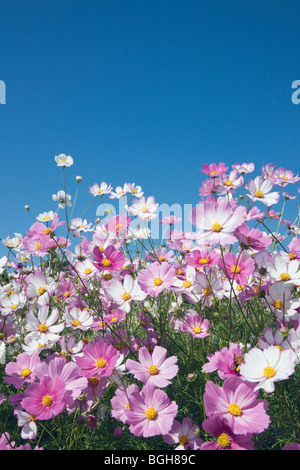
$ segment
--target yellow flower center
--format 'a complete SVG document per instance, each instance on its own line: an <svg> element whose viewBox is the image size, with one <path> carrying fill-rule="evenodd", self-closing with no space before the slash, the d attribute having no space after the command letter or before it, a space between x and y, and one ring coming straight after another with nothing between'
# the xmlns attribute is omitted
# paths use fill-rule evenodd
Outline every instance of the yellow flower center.
<svg viewBox="0 0 300 470"><path fill-rule="evenodd" d="M43 295L46 291L47 290L43 287L39 287L37 292L38 292L39 295Z"/></svg>
<svg viewBox="0 0 300 470"><path fill-rule="evenodd" d="M183 285L185 288L189 288L191 285L191 281L187 280L186 279L183 283Z"/></svg>
<svg viewBox="0 0 300 470"><path fill-rule="evenodd" d="M275 345L279 350L281 353L283 351L282 347L280 345L276 344Z"/></svg>
<svg viewBox="0 0 300 470"><path fill-rule="evenodd" d="M159 371L158 372L158 367L155 365L151 365L150 367L149 365L148 372L152 375L157 375Z"/></svg>
<svg viewBox="0 0 300 470"><path fill-rule="evenodd" d="M241 270L240 266L235 265L231 267L231 269L233 273L237 273L237 274L241 272Z"/></svg>
<svg viewBox="0 0 300 470"><path fill-rule="evenodd" d="M143 213L147 213L148 212L148 208L145 206L144 207L143 206L141 210Z"/></svg>
<svg viewBox="0 0 300 470"><path fill-rule="evenodd" d="M35 247L38 251L42 245L41 243L37 243Z"/></svg>
<svg viewBox="0 0 300 470"><path fill-rule="evenodd" d="M290 260L294 260L296 257L296 255L292 252L291 252L287 255L289 255Z"/></svg>
<svg viewBox="0 0 300 470"><path fill-rule="evenodd" d="M46 324L43 323L39 325L39 330L42 332L46 332L48 328Z"/></svg>
<svg viewBox="0 0 300 470"><path fill-rule="evenodd" d="M229 180L228 180L223 183L227 186L231 186L233 183Z"/></svg>
<svg viewBox="0 0 300 470"><path fill-rule="evenodd" d="M28 368L26 368L22 370L21 375L23 377L27 377L31 374L31 370Z"/></svg>
<svg viewBox="0 0 300 470"><path fill-rule="evenodd" d="M104 247L101 245L99 245L99 248L102 253L104 252Z"/></svg>
<svg viewBox="0 0 300 470"><path fill-rule="evenodd" d="M277 309L281 310L283 308L283 304L280 300L276 300L274 303L274 307Z"/></svg>
<svg viewBox="0 0 300 470"><path fill-rule="evenodd" d="M283 281L287 281L290 280L290 276L289 273L283 273L280 275L280 279Z"/></svg>
<svg viewBox="0 0 300 470"><path fill-rule="evenodd" d="M154 282L153 280L155 286L160 286L163 282L161 278L156 278L155 280L154 278Z"/></svg>
<svg viewBox="0 0 300 470"><path fill-rule="evenodd" d="M117 317L113 317L113 319L112 317L110 321L112 322L116 322L117 321Z"/></svg>
<svg viewBox="0 0 300 470"><path fill-rule="evenodd" d="M12 306L11 304L11 308L14 310L16 310L17 306L17 304L13 304Z"/></svg>
<svg viewBox="0 0 300 470"><path fill-rule="evenodd" d="M91 377L89 380L89 384L93 386L97 385L99 381L99 379L95 376Z"/></svg>
<svg viewBox="0 0 300 470"><path fill-rule="evenodd" d="M70 297L70 293L71 292L67 291L64 293L64 297L66 298Z"/></svg>
<svg viewBox="0 0 300 470"><path fill-rule="evenodd" d="M122 296L122 297L125 301L130 299L131 297L130 293L126 292L124 292Z"/></svg>
<svg viewBox="0 0 300 470"><path fill-rule="evenodd" d="M264 195L262 191L261 190L257 190L255 193L255 196L258 198L262 198Z"/></svg>
<svg viewBox="0 0 300 470"><path fill-rule="evenodd" d="M184 435L182 436L180 436L179 440L179 444L183 446L184 445L185 445L188 440L188 437Z"/></svg>
<svg viewBox="0 0 300 470"><path fill-rule="evenodd" d="M217 222L213 224L212 227L212 231L215 232L220 232L222 229L222 225L219 223Z"/></svg>
<svg viewBox="0 0 300 470"><path fill-rule="evenodd" d="M106 280L111 280L112 279L112 275L108 273L103 276L105 279Z"/></svg>
<svg viewBox="0 0 300 470"><path fill-rule="evenodd" d="M235 416L239 416L240 415L242 411L240 407L240 406L235 403L233 403L228 406L228 408L229 412Z"/></svg>
<svg viewBox="0 0 300 470"><path fill-rule="evenodd" d="M208 296L209 295L212 293L212 289L209 287L203 289L203 294Z"/></svg>
<svg viewBox="0 0 300 470"><path fill-rule="evenodd" d="M230 440L229 436L225 433L223 433L218 437L217 441L222 448L225 448L229 446L231 441Z"/></svg>
<svg viewBox="0 0 300 470"><path fill-rule="evenodd" d="M85 272L86 275L91 274L92 270L91 268L87 268L86 267Z"/></svg>
<svg viewBox="0 0 300 470"><path fill-rule="evenodd" d="M76 327L77 326L81 325L81 322L77 319L76 319L72 321L72 325Z"/></svg>
<svg viewBox="0 0 300 470"><path fill-rule="evenodd" d="M195 326L193 329L194 332L197 333L201 333L201 328L199 326Z"/></svg>
<svg viewBox="0 0 300 470"><path fill-rule="evenodd" d="M270 366L269 366L265 368L263 372L264 376L268 379L269 379L275 376L276 372L274 368Z"/></svg>
<svg viewBox="0 0 300 470"><path fill-rule="evenodd" d="M164 262L162 261L166 261L165 260L164 256L160 256L159 259L159 261Z"/></svg>
<svg viewBox="0 0 300 470"><path fill-rule="evenodd" d="M118 223L116 226L117 229L121 229L122 228L122 224Z"/></svg>
<svg viewBox="0 0 300 470"><path fill-rule="evenodd" d="M53 403L51 402L53 401L51 396L47 395L45 395L42 400L43 405L45 406L49 406Z"/></svg>
<svg viewBox="0 0 300 470"><path fill-rule="evenodd" d="M45 229L44 232L45 235L48 235L52 232L51 227L50 229L49 227Z"/></svg>
<svg viewBox="0 0 300 470"><path fill-rule="evenodd" d="M127 402L126 407L126 409L130 410L128 409L130 409L129 402Z"/></svg>
<svg viewBox="0 0 300 470"><path fill-rule="evenodd" d="M202 264L207 264L209 263L209 259L207 258L200 258L198 261L198 263L204 265Z"/></svg>
<svg viewBox="0 0 300 470"><path fill-rule="evenodd" d="M99 368L104 368L106 364L106 361L103 359L98 359L96 362L96 367Z"/></svg>
<svg viewBox="0 0 300 470"><path fill-rule="evenodd" d="M147 418L147 419L152 420L154 420L157 416L157 411L153 408L148 408L145 413Z"/></svg>
<svg viewBox="0 0 300 470"><path fill-rule="evenodd" d="M50 220L50 217L49 216L46 216L42 219L46 221Z"/></svg>
<svg viewBox="0 0 300 470"><path fill-rule="evenodd" d="M105 258L104 258L102 262L103 266L109 267L110 266L111 266L112 263L109 259Z"/></svg>
<svg viewBox="0 0 300 470"><path fill-rule="evenodd" d="M210 172L210 175L213 176L217 174L218 173L214 170Z"/></svg>

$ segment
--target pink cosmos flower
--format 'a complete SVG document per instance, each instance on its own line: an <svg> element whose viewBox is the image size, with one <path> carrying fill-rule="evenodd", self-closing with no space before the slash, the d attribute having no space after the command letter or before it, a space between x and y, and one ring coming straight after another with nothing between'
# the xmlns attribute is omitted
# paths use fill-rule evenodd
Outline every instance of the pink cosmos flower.
<svg viewBox="0 0 300 470"><path fill-rule="evenodd" d="M87 344L83 349L83 356L76 356L76 364L80 367L79 375L89 378L96 377L106 377L110 375L113 371L118 359L119 355L118 351L113 347L100 339L91 343Z"/></svg>
<svg viewBox="0 0 300 470"><path fill-rule="evenodd" d="M244 174L252 173L253 172L255 168L255 164L252 162L248 164L247 163L239 164L237 164L239 163L232 165L233 170L235 170L239 173Z"/></svg>
<svg viewBox="0 0 300 470"><path fill-rule="evenodd" d="M268 402L258 398L258 391L254 391L252 386L243 381L237 377L232 377L225 380L223 387L216 386L212 381L206 383L204 398L204 402L207 416L219 416L225 420L234 434L243 434L262 433L269 425L270 419L266 412L268 406Z"/></svg>
<svg viewBox="0 0 300 470"><path fill-rule="evenodd" d="M291 285L281 281L277 281L270 285L263 301L266 307L271 309L279 320L284 323L288 322L292 319L297 319L298 314L298 310L300 306L300 301L299 297L294 297Z"/></svg>
<svg viewBox="0 0 300 470"><path fill-rule="evenodd" d="M274 183L281 186L281 187L285 187L287 184L292 183L294 184L300 180L300 177L297 175L295 176L292 171L280 167L274 171L273 175L273 179Z"/></svg>
<svg viewBox="0 0 300 470"><path fill-rule="evenodd" d="M185 332L189 333L192 337L197 338L204 338L210 335L208 331L209 325L210 327L210 323L208 319L202 319L202 317L198 315L195 315L187 317L182 326L182 331Z"/></svg>
<svg viewBox="0 0 300 470"><path fill-rule="evenodd" d="M45 376L38 382L33 383L27 388L25 393L26 395L21 402L22 406L26 411L34 416L38 420L48 420L61 413L65 408L64 393L65 395L65 383L63 378L59 376L53 381L50 376Z"/></svg>
<svg viewBox="0 0 300 470"><path fill-rule="evenodd" d="M159 222L159 223L164 224L171 225L169 226L174 225L180 222L181 222L182 218L176 218L175 215L169 215L171 216L166 216L162 218Z"/></svg>
<svg viewBox="0 0 300 470"><path fill-rule="evenodd" d="M236 237L245 247L250 248L257 251L266 249L272 242L271 238L265 237L263 233L259 229L253 228L251 229L245 224L235 229L233 233Z"/></svg>
<svg viewBox="0 0 300 470"><path fill-rule="evenodd" d="M202 269L206 267L211 267L217 264L220 258L220 254L214 250L208 250L208 249L204 247L199 249L195 249L190 253L185 256L185 262L189 265L193 266L194 268L198 270Z"/></svg>
<svg viewBox="0 0 300 470"><path fill-rule="evenodd" d="M114 418L123 422L123 423L127 423L128 421L125 410L129 408L129 402L133 393L139 393L139 387L135 384L131 384L125 389L117 389L114 396L111 400L112 409L111 414Z"/></svg>
<svg viewBox="0 0 300 470"><path fill-rule="evenodd" d="M157 298L162 291L169 288L175 280L175 268L167 263L161 263L157 261L150 264L147 268L140 271L138 275L138 282L142 290L152 297Z"/></svg>
<svg viewBox="0 0 300 470"><path fill-rule="evenodd" d="M148 384L143 387L140 393L136 392L132 393L129 400L129 408L125 411L130 432L136 436L151 437L157 435L164 435L168 433L172 426L178 410L178 406L175 401L171 402L167 394L160 389L156 389L154 385Z"/></svg>
<svg viewBox="0 0 300 470"><path fill-rule="evenodd" d="M262 337L258 337L258 347L261 349L265 349L269 347L271 345L278 347L281 352L284 349L290 349L291 347L287 338L281 334L280 330L275 330L275 332L272 331L272 328L265 328L264 332Z"/></svg>
<svg viewBox="0 0 300 470"><path fill-rule="evenodd" d="M244 178L243 176L238 174L237 170L233 170L229 175L225 174L221 175L220 180L219 178L219 183L221 187L219 191L219 194L226 194L233 193L244 184Z"/></svg>
<svg viewBox="0 0 300 470"><path fill-rule="evenodd" d="M217 165L216 163L211 163L210 165L204 164L203 165L201 171L206 174L212 178L214 178L223 174L227 171L228 167L225 167L225 164L222 162Z"/></svg>
<svg viewBox="0 0 300 470"><path fill-rule="evenodd" d="M177 360L177 356L172 356L166 359L167 350L160 346L155 346L152 353L152 355L144 345L139 351L139 362L128 359L126 362L126 369L133 374L136 379L146 384L154 385L160 388L163 388L167 386L171 383L170 379L172 379L178 372Z"/></svg>
<svg viewBox="0 0 300 470"><path fill-rule="evenodd" d="M63 357L56 357L52 359L48 363L44 361L40 363L36 369L37 378L38 377L41 381L44 376L49 376L54 383L59 376L64 380L64 385L65 389L64 394L64 401L68 410L72 409L72 406L74 402L80 395L82 391L87 385L87 381L86 377L79 376L79 368L74 361L68 361Z"/></svg>
<svg viewBox="0 0 300 470"><path fill-rule="evenodd" d="M126 262L126 258L124 254L121 250L117 249L112 245L108 245L103 251L97 246L93 250L93 254L95 261L94 265L100 272L104 270L110 272L114 271L121 270Z"/></svg>
<svg viewBox="0 0 300 470"><path fill-rule="evenodd" d="M230 202L225 198L219 198L216 202L212 201L206 201L193 208L189 216L192 223L198 230L197 235L198 244L209 245L219 244L224 245L234 243L238 240L236 238L232 233L236 228L244 223L244 208L241 206L233 210Z"/></svg>
<svg viewBox="0 0 300 470"><path fill-rule="evenodd" d="M273 186L273 182L269 179L264 180L262 176L257 176L254 180L250 179L245 187L249 192L247 195L253 202L259 201L263 203L269 207L278 202L280 196L279 192L272 192Z"/></svg>
<svg viewBox="0 0 300 470"><path fill-rule="evenodd" d="M227 347L222 348L220 351L216 351L214 354L210 353L207 356L208 362L204 364L202 368L204 372L209 373L216 371L218 371L219 377L223 380L231 376L239 375L239 367L243 360L243 352L241 348L238 344L234 343L230 343L229 348Z"/></svg>
<svg viewBox="0 0 300 470"><path fill-rule="evenodd" d="M254 450L254 444L251 439L253 438L253 434L234 434L228 423L219 416L212 415L205 420L202 424L203 429L208 433L218 439L204 442L201 446L201 450L239 450L237 451L246 450Z"/></svg>
<svg viewBox="0 0 300 470"><path fill-rule="evenodd" d="M30 355L26 353L21 353L16 357L16 362L12 361L7 364L5 368L5 373L10 377L4 377L4 381L11 384L15 387L19 389L25 385L34 381L36 376L36 368L40 363L40 359L38 353L34 353Z"/></svg>
<svg viewBox="0 0 300 470"><path fill-rule="evenodd" d="M251 257L247 258L243 255L236 255L232 252L228 252L223 255L223 259L220 259L219 264L220 267L224 272L227 277L232 280L234 279L238 284L243 285L249 285L249 278L252 274L254 270L255 266L255 262Z"/></svg>
<svg viewBox="0 0 300 470"><path fill-rule="evenodd" d="M109 232L116 234L118 236L122 235L123 236L127 234L128 230L127 230L131 222L131 218L124 214L120 214L122 215L116 215L111 219L109 219L105 225L105 229Z"/></svg>
<svg viewBox="0 0 300 470"><path fill-rule="evenodd" d="M240 368L240 373L243 380L257 384L254 389L254 391L261 389L265 390L266 393L270 393L274 392L275 386L275 382L288 379L295 371L295 357L294 353L291 349L279 351L281 350L273 345L272 345L267 348L262 350L256 347L251 349L244 357L244 361Z"/></svg>
<svg viewBox="0 0 300 470"><path fill-rule="evenodd" d="M199 436L199 427L193 424L192 419L187 417L182 420L182 423L176 420L174 420L172 427L168 434L164 435L163 438L165 442L171 445L178 444L174 450L185 450L189 449L196 450L200 449L202 442L201 438Z"/></svg>

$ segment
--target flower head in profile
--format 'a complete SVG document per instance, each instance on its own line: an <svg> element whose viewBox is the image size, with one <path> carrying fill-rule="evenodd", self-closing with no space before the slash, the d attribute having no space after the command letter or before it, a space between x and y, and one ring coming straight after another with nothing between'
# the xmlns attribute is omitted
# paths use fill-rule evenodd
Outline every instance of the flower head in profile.
<svg viewBox="0 0 300 470"><path fill-rule="evenodd" d="M167 394L162 390L154 386L156 385L146 384L140 392L136 392L132 393L129 399L128 409L125 411L130 432L139 437L151 437L157 435L164 435L168 433L172 426L178 410L178 406L175 401L171 402Z"/></svg>
<svg viewBox="0 0 300 470"><path fill-rule="evenodd" d="M203 429L210 435L214 436L214 440L204 442L201 446L201 450L254 450L254 444L252 440L253 436L251 433L247 434L234 434L232 430L226 421L219 416L212 415L207 418L202 424Z"/></svg>
<svg viewBox="0 0 300 470"><path fill-rule="evenodd" d="M55 161L57 165L57 166L64 167L69 167L73 165L73 159L69 154L68 156L62 153L62 154L55 156Z"/></svg>
<svg viewBox="0 0 300 470"><path fill-rule="evenodd" d="M166 359L167 350L160 346L155 346L153 350L152 355L144 345L139 351L139 362L128 359L126 363L126 367L129 372L133 374L136 379L144 383L151 384L161 388L168 386L171 382L169 381L178 373L177 356L172 356Z"/></svg>
<svg viewBox="0 0 300 470"><path fill-rule="evenodd" d="M205 174L211 177L211 178L215 178L227 172L228 167L225 167L225 164L222 162L218 164L214 163L209 164L211 165L205 164L203 164L201 171Z"/></svg>

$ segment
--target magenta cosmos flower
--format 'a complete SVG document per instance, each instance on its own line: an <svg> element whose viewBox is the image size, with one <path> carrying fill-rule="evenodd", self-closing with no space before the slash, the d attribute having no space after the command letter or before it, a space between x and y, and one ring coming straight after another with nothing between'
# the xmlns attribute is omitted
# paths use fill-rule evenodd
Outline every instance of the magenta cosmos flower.
<svg viewBox="0 0 300 470"><path fill-rule="evenodd" d="M201 171L205 174L206 174L212 178L215 178L227 172L228 167L225 167L225 164L222 162L217 165L216 163L211 163L210 165L204 164L203 165Z"/></svg>
<svg viewBox="0 0 300 470"><path fill-rule="evenodd" d="M178 406L175 401L171 402L167 394L160 389L156 389L154 385L146 384L139 393L135 392L130 396L129 405L129 409L126 409L127 421L129 425L129 430L136 436L148 438L157 435L164 435L168 433L172 426L178 410Z"/></svg>
<svg viewBox="0 0 300 470"><path fill-rule="evenodd" d="M222 387L217 386L211 381L207 382L204 395L204 402L207 416L215 415L225 419L233 433L238 434L261 433L269 426L270 418L266 413L269 404L264 400L257 398L259 392L253 390L253 386L244 382L239 377L231 377L226 379Z"/></svg>
<svg viewBox="0 0 300 470"><path fill-rule="evenodd" d="M204 442L201 446L201 450L254 450L254 445L251 440L253 436L252 434L246 434L240 435L234 434L229 426L220 416L216 416L212 415L203 422L202 425L203 429L208 433L217 438L215 441L208 441Z"/></svg>
<svg viewBox="0 0 300 470"><path fill-rule="evenodd" d="M219 244L224 245L234 243L238 240L236 238L232 233L236 228L244 223L244 207L240 206L233 210L231 202L222 197L215 201L210 200L208 201L202 202L193 208L189 216L192 223L198 230L197 235L198 244L209 245Z"/></svg>
<svg viewBox="0 0 300 470"><path fill-rule="evenodd" d="M236 255L230 251L229 253L225 253L223 259L220 259L219 264L220 268L222 268L225 274L229 279L234 280L241 285L248 285L248 281L254 270L255 266L255 262L251 257L247 258L243 255Z"/></svg>
<svg viewBox="0 0 300 470"><path fill-rule="evenodd" d="M65 408L64 393L65 395L65 383L63 377L57 377L54 382L49 376L44 376L41 380L30 385L26 391L26 397L21 402L21 404L25 410L39 420L48 420L62 412Z"/></svg>
<svg viewBox="0 0 300 470"><path fill-rule="evenodd" d="M202 317L198 315L193 315L195 316L191 316L187 317L182 327L182 331L189 333L192 337L199 338L204 338L210 335L208 331L210 324L209 320L205 319L202 319Z"/></svg>
<svg viewBox="0 0 300 470"><path fill-rule="evenodd" d="M80 369L78 372L79 375L89 378L96 377L106 377L110 375L113 371L118 359L119 355L118 351L112 346L108 344L102 340L99 340L92 343L87 344L83 349L83 356L76 356L76 362Z"/></svg>
<svg viewBox="0 0 300 470"><path fill-rule="evenodd" d="M144 383L151 384L161 388L165 387L171 383L170 381L178 372L177 360L177 356L172 356L166 359L167 350L160 346L155 346L151 355L146 346L144 346L139 351L139 362L128 359L126 363L126 367L129 372L133 374L136 379Z"/></svg>
<svg viewBox="0 0 300 470"><path fill-rule="evenodd" d="M185 260L186 264L187 264L194 267L195 269L199 270L206 267L211 267L217 264L220 258L220 254L217 252L213 250L208 250L208 249L204 247L199 249L195 249L190 253L185 256Z"/></svg>
<svg viewBox="0 0 300 470"><path fill-rule="evenodd" d="M111 245L108 245L103 251L97 246L93 249L93 254L95 261L94 266L100 271L110 271L108 272L114 271L121 270L126 262L126 258L122 251L118 249Z"/></svg>
<svg viewBox="0 0 300 470"><path fill-rule="evenodd" d="M150 264L147 268L140 271L138 275L138 282L142 290L152 297L157 298L162 291L169 288L173 283L176 279L174 267L165 262L161 263L157 261Z"/></svg>

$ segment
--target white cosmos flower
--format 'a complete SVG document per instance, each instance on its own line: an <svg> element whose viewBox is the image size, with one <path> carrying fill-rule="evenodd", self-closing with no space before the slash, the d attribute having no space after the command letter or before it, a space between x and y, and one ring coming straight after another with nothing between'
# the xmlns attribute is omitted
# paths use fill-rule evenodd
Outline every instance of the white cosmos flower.
<svg viewBox="0 0 300 470"><path fill-rule="evenodd" d="M55 157L55 161L57 164L57 166L64 167L70 167L72 164L73 166L73 159L70 155L66 156L65 154L60 154L56 156Z"/></svg>
<svg viewBox="0 0 300 470"><path fill-rule="evenodd" d="M58 323L59 318L60 316L59 311L56 307L49 313L49 306L45 305L38 309L38 313L37 317L32 310L29 310L26 317L27 321L26 326L26 330L31 333L34 338L37 336L39 340L40 344L46 344L49 342L54 342L59 341L60 337L59 333L61 333L65 326L65 322Z"/></svg>
<svg viewBox="0 0 300 470"><path fill-rule="evenodd" d="M113 279L109 281L106 285L105 290L106 295L118 305L120 309L126 312L126 313L130 312L130 304L132 300L137 302L142 301L147 297L146 293L142 291L137 281L133 279L130 275L125 275L124 278L123 283L117 279Z"/></svg>
<svg viewBox="0 0 300 470"><path fill-rule="evenodd" d="M245 187L249 192L247 195L253 202L260 201L269 207L278 202L280 196L279 192L271 192L273 188L273 184L272 181L264 179L262 176L257 176L254 180L250 179Z"/></svg>
<svg viewBox="0 0 300 470"><path fill-rule="evenodd" d="M272 262L269 262L266 267L269 275L275 281L281 281L285 282L289 284L295 283L299 283L300 277L300 273L298 260L290 260L288 254L283 252L278 252L273 258Z"/></svg>
<svg viewBox="0 0 300 470"><path fill-rule="evenodd" d="M53 194L52 197L53 201L59 202L58 207L62 209L66 206L71 206L71 197L70 195L65 193L65 191L61 190L56 193L58 194Z"/></svg>
<svg viewBox="0 0 300 470"><path fill-rule="evenodd" d="M47 211L49 212L44 212L40 214L36 217L37 220L41 222L47 222L52 221L54 216L54 212L52 211Z"/></svg>
<svg viewBox="0 0 300 470"><path fill-rule="evenodd" d="M3 256L0 260L0 274L2 274L5 268L7 261L8 260L6 256Z"/></svg>
<svg viewBox="0 0 300 470"><path fill-rule="evenodd" d="M257 384L253 390L263 389L267 393L272 393L275 389L275 382L288 379L295 371L295 353L290 349L281 350L276 346L271 345L267 348L262 350L256 347L251 349L244 357L244 362L240 366L240 374L242 379Z"/></svg>

